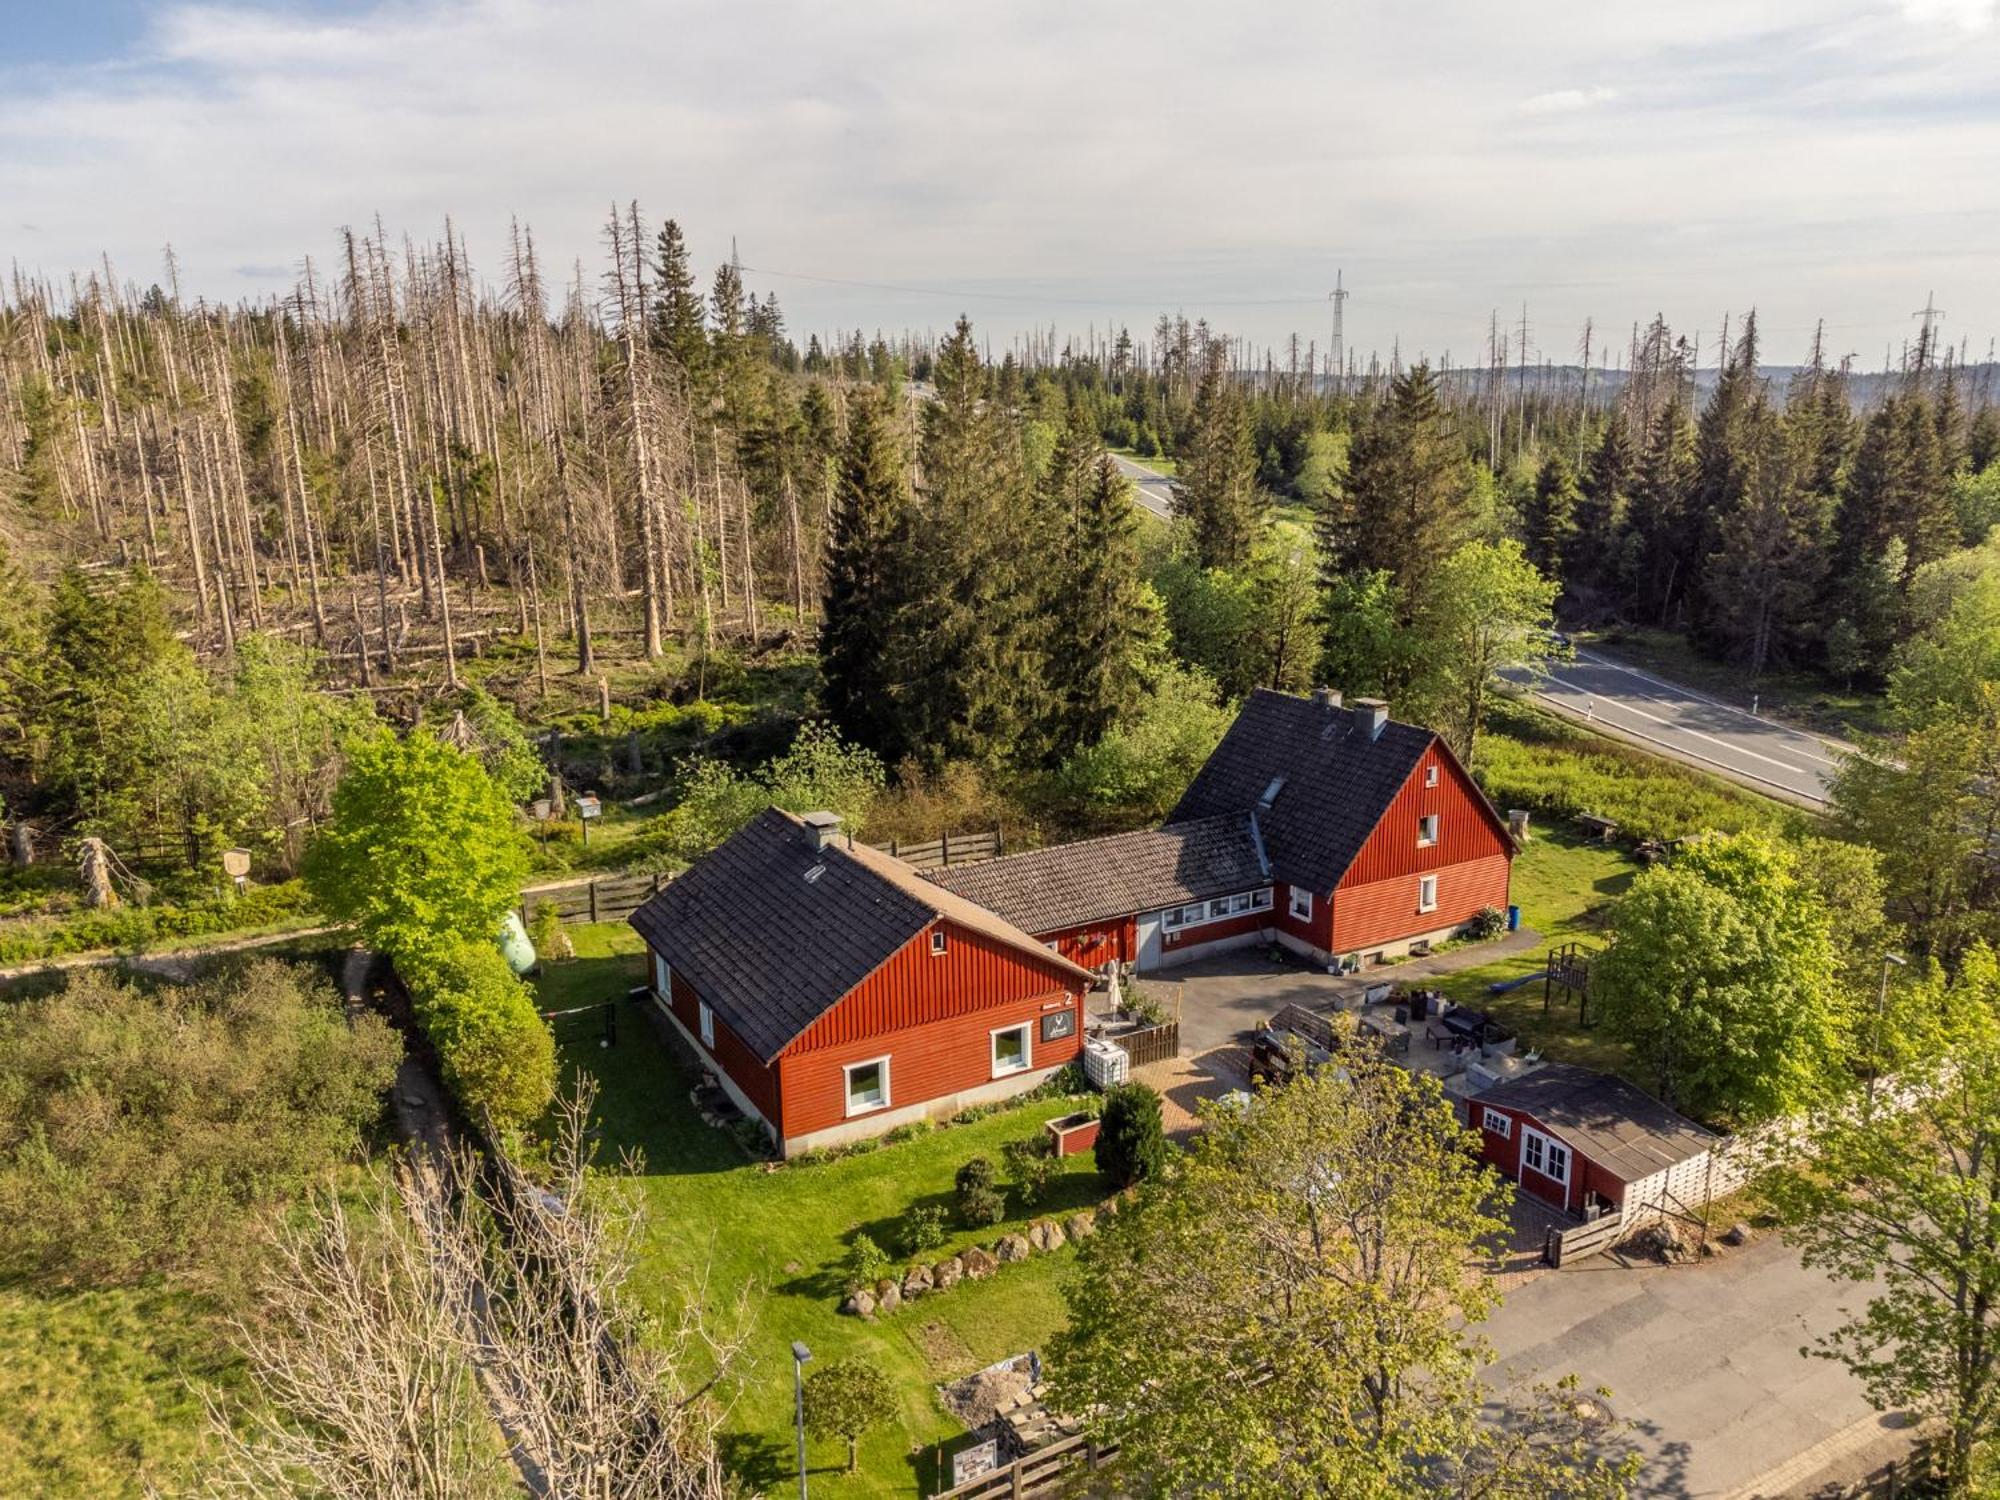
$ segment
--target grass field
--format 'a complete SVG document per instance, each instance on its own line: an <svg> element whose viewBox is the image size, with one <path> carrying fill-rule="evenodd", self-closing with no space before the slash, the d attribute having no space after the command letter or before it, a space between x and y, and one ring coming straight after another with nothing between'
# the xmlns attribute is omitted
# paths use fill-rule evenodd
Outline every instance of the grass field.
<svg viewBox="0 0 2000 1500"><path fill-rule="evenodd" d="M1576 1007L1558 999L1543 1011L1543 985L1537 980L1501 995L1490 994L1490 984L1538 972L1545 967L1549 947L1577 940L1586 951L1604 945L1603 924L1609 904L1625 891L1639 867L1626 852L1563 828L1537 831L1515 861L1512 878L1512 899L1522 908L1522 922L1544 940L1536 948L1440 978L1437 985L1456 1002L1487 1009L1520 1035L1520 1051L1540 1050L1546 1057L1622 1074L1643 1085L1648 1081L1635 1075L1627 1049L1597 1028L1578 1025Z"/></svg>
<svg viewBox="0 0 2000 1500"><path fill-rule="evenodd" d="M1683 635L1661 630L1629 629L1578 638L1614 657L1747 709L1753 692L1759 700L1759 711L1822 733L1845 737L1858 733L1887 733L1886 701L1882 694L1839 684L1811 671L1769 671L1752 680L1739 666L1713 660L1697 651Z"/></svg>
<svg viewBox="0 0 2000 1500"><path fill-rule="evenodd" d="M750 1340L724 1452L732 1468L750 1483L777 1493L790 1484L793 1468L791 1340L803 1340L821 1363L853 1354L877 1362L899 1390L899 1420L863 1440L859 1473L844 1475L842 1444L814 1442L809 1449L814 1493L834 1497L909 1496L934 1489L936 1445L962 1431L936 1402L936 1385L1038 1346L1064 1321L1058 1285L1072 1258L1067 1250L1001 1269L993 1278L930 1297L872 1325L839 1315L840 1269L853 1234L864 1231L894 1255L901 1219L915 1203L950 1204L954 1172L975 1154L999 1161L1002 1146L1071 1106L1048 1099L838 1161L771 1171L747 1160L730 1136L704 1125L689 1102L691 1074L636 1007L621 1006L616 1047L603 1048L594 1022L572 1021L562 1035L565 1064L594 1073L602 1086L598 1115L607 1159L629 1148L644 1153L635 1184L647 1218L640 1291L667 1304L705 1272L717 1302L745 1282L752 1287ZM570 928L579 957L547 969L539 991L544 1008L564 1008L622 996L643 978L638 939L627 927L605 924ZM1041 1211L1060 1217L1099 1200L1103 1189L1087 1154L1070 1159ZM921 1257L929 1262L1027 1223L1018 1214L1001 1225L974 1232L953 1228L950 1243Z"/></svg>

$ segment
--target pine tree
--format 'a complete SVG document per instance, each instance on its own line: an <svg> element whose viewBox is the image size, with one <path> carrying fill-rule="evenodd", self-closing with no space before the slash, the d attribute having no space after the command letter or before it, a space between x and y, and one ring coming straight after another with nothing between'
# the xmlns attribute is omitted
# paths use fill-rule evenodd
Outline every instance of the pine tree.
<svg viewBox="0 0 2000 1500"><path fill-rule="evenodd" d="M1156 604L1139 575L1138 520L1130 499L1130 487L1111 459L1099 449L1067 529L1050 632L1047 642L1047 683L1054 705L1054 728L1049 737L1051 758L1059 761L1077 749L1094 744L1139 702L1146 655L1156 645L1159 629Z"/></svg>
<svg viewBox="0 0 2000 1500"><path fill-rule="evenodd" d="M1636 543L1633 589L1650 618L1663 625L1670 623L1686 594L1693 556L1694 538L1687 518L1694 473L1693 430L1679 401L1668 401L1655 419L1639 464L1630 512Z"/></svg>
<svg viewBox="0 0 2000 1500"><path fill-rule="evenodd" d="M1958 522L1933 410L1920 393L1912 391L1889 397L1867 420L1836 518L1835 571L1844 595L1841 613L1857 614L1850 606L1873 586L1869 579L1892 540L1901 544L1905 572L1898 585L1907 584L1909 572L1952 551L1958 540Z"/></svg>
<svg viewBox="0 0 2000 1500"><path fill-rule="evenodd" d="M1575 514L1575 528L1561 562L1561 574L1567 593L1590 611L1591 601L1617 579L1627 537L1627 510L1637 468L1623 421L1614 418L1607 423L1581 480Z"/></svg>
<svg viewBox="0 0 2000 1500"><path fill-rule="evenodd" d="M1711 617L1716 607L1708 589L1707 564L1720 548L1723 531L1745 499L1769 417L1767 394L1757 367L1758 336L1754 309L1745 319L1742 332L1697 423L1694 449L1695 467L1686 520L1692 528L1686 587L1697 629L1712 638Z"/></svg>
<svg viewBox="0 0 2000 1500"><path fill-rule="evenodd" d="M1219 344L1205 368L1194 404L1192 436L1179 457L1174 488L1174 512L1189 522L1197 558L1207 567L1235 568L1247 561L1265 521L1266 501L1257 484L1257 462L1243 400L1226 367Z"/></svg>
<svg viewBox="0 0 2000 1500"><path fill-rule="evenodd" d="M1362 576L1379 571L1388 573L1409 609L1416 607L1434 571L1472 534L1478 513L1468 457L1440 400L1437 380L1427 365L1420 363L1394 379L1386 401L1371 415L1352 445L1345 494L1322 515L1322 554L1333 576Z"/></svg>
<svg viewBox="0 0 2000 1500"><path fill-rule="evenodd" d="M885 664L895 626L901 580L898 564L909 500L895 427L876 400L858 396L851 405L846 440L840 451L828 550L820 643L826 707L844 737L887 754L902 748L894 743Z"/></svg>
<svg viewBox="0 0 2000 1500"><path fill-rule="evenodd" d="M1529 559L1542 574L1562 583L1565 559L1570 555L1578 529L1577 515L1583 498L1568 460L1558 451L1551 451L1542 463L1527 499L1523 520L1524 542Z"/></svg>
<svg viewBox="0 0 2000 1500"><path fill-rule="evenodd" d="M698 382L708 367L708 349L703 306L682 232L677 222L669 218L658 231L653 339L655 349L675 360L689 383Z"/></svg>
<svg viewBox="0 0 2000 1500"><path fill-rule="evenodd" d="M1984 405L1973 420L1968 437L1967 456L1970 468L1975 474L1983 473L2000 459L2000 408Z"/></svg>
<svg viewBox="0 0 2000 1500"><path fill-rule="evenodd" d="M1803 632L1819 590L1824 554L1825 507L1799 480L1807 452L1795 451L1785 426L1760 403L1749 439L1751 447L1742 471L1742 490L1731 510L1719 520L1716 551L1707 559L1705 589L1709 610L1708 633L1755 675L1762 672L1774 654Z"/></svg>

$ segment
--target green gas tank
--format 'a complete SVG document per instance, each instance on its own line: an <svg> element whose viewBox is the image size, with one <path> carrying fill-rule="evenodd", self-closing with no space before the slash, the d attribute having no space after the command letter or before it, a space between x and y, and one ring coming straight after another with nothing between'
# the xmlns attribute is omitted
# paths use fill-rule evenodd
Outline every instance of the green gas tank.
<svg viewBox="0 0 2000 1500"><path fill-rule="evenodd" d="M535 948L518 913L509 911L497 936L498 947L515 975L524 975L534 969L538 961Z"/></svg>

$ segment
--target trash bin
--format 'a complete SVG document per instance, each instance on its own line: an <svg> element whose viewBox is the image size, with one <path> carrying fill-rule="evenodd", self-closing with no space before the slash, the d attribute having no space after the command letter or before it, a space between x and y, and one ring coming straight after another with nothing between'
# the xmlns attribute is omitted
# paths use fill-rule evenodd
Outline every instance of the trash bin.
<svg viewBox="0 0 2000 1500"><path fill-rule="evenodd" d="M1512 932L1518 931L1520 926L1520 907L1516 904L1510 904L1507 909L1507 931Z"/></svg>

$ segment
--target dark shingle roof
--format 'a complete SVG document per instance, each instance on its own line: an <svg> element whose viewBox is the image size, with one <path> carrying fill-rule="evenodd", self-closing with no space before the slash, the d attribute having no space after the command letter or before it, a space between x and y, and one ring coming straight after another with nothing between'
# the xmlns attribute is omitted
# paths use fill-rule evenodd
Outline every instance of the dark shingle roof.
<svg viewBox="0 0 2000 1500"><path fill-rule="evenodd" d="M915 870L878 851L836 843L821 852L798 817L768 808L636 910L629 922L759 1056L769 1061L899 949L942 916L995 938L1081 980L1090 977L1000 918L926 882Z"/></svg>
<svg viewBox="0 0 2000 1500"><path fill-rule="evenodd" d="M1255 888L1269 880L1251 816L1240 812L1157 828L1060 845L930 873L930 879L1032 933L1040 933Z"/></svg>
<svg viewBox="0 0 2000 1500"><path fill-rule="evenodd" d="M1178 822L1259 808L1275 781L1283 779L1269 807L1260 811L1259 824L1271 868L1278 879L1316 891L1333 890L1434 738L1431 730L1389 720L1371 741L1363 712L1263 689L1255 690L1174 811L1169 821Z"/></svg>
<svg viewBox="0 0 2000 1500"><path fill-rule="evenodd" d="M1622 1182L1636 1182L1712 1148L1720 1139L1620 1078L1571 1065L1550 1063L1472 1096L1472 1104L1493 1104L1527 1113L1572 1144L1576 1150Z"/></svg>

